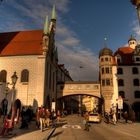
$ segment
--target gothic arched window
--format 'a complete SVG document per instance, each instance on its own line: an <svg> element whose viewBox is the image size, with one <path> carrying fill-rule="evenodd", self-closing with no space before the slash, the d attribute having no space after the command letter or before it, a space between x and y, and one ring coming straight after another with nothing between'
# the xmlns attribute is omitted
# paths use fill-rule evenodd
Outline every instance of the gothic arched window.
<svg viewBox="0 0 140 140"><path fill-rule="evenodd" d="M0 73L0 82L6 82L7 74L6 70L2 70Z"/></svg>
<svg viewBox="0 0 140 140"><path fill-rule="evenodd" d="M27 69L23 69L25 70L22 70L21 75L21 82L29 82L29 71Z"/></svg>

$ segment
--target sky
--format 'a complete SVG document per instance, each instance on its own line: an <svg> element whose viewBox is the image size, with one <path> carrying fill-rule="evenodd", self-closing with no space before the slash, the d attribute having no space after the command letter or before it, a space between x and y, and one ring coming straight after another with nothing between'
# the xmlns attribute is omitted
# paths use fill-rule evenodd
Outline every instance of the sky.
<svg viewBox="0 0 140 140"><path fill-rule="evenodd" d="M0 32L22 31L26 30L30 30L43 29L46 15L48 15L50 20L52 7L55 3L56 8L57 18L57 23L55 41L56 39L56 47L58 48L58 52L59 64L65 64L66 69L68 70L73 80L80 81L98 81L99 71L99 51L104 48L105 37L107 38L106 43L108 48L109 48L114 52L120 47L126 46L128 42L129 37L132 35L139 41L140 36L139 25L137 14L135 7L130 3L130 0L3 0L0 4Z"/></svg>

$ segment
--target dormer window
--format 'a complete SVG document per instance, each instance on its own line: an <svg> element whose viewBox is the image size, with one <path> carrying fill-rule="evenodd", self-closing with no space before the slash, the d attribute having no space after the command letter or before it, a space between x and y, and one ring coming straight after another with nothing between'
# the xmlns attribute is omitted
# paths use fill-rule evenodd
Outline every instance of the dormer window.
<svg viewBox="0 0 140 140"><path fill-rule="evenodd" d="M121 63L121 58L117 58L117 63Z"/></svg>
<svg viewBox="0 0 140 140"><path fill-rule="evenodd" d="M121 56L118 54L117 55L115 58L118 64L122 62Z"/></svg>

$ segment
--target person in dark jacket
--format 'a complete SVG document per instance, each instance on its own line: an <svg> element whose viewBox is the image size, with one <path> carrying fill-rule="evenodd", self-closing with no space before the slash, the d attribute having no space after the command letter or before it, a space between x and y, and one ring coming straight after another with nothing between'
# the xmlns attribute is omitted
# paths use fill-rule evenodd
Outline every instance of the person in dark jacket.
<svg viewBox="0 0 140 140"><path fill-rule="evenodd" d="M125 120L126 124L128 121L128 112L126 110L123 114L123 116Z"/></svg>
<svg viewBox="0 0 140 140"><path fill-rule="evenodd" d="M21 124L20 129L27 128L28 128L28 120L29 118L27 113L29 113L25 110L27 109L23 106L22 108L21 115Z"/></svg>

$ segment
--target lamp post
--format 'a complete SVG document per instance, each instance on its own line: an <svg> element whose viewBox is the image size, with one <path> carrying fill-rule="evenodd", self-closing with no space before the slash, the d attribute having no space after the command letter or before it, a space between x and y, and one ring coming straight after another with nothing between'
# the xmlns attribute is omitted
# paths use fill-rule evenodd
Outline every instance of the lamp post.
<svg viewBox="0 0 140 140"><path fill-rule="evenodd" d="M131 0L131 3L136 7L138 16L139 23L140 25L140 0Z"/></svg>
<svg viewBox="0 0 140 140"><path fill-rule="evenodd" d="M12 85L12 88L13 92L12 93L11 104L13 104L14 100L15 90L15 86L18 78L16 74L16 72L14 72L14 73L11 77L13 87Z"/></svg>

